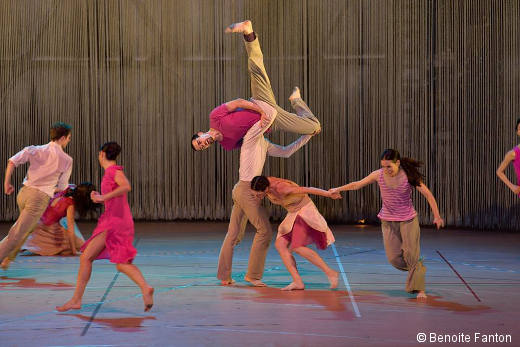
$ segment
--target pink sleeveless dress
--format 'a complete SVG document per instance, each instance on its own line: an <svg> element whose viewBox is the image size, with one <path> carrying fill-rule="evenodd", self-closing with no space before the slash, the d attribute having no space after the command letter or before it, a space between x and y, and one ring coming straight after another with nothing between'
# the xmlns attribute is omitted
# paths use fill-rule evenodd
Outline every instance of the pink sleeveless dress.
<svg viewBox="0 0 520 347"><path fill-rule="evenodd" d="M99 218L97 226L92 235L81 248L82 252L95 237L105 231L107 231L105 247L96 259L108 259L113 263L131 263L136 256L137 252L133 245L134 233L134 225L132 216L127 199L127 193L108 200L104 202L105 207L105 211ZM118 170L123 170L122 166L113 165L106 169L101 184L101 194L106 194L116 189L118 186L115 180L115 175Z"/></svg>
<svg viewBox="0 0 520 347"><path fill-rule="evenodd" d="M514 150L515 154L515 158L513 162L513 164L517 178L517 185L520 185L520 148L517 146L515 146Z"/></svg>

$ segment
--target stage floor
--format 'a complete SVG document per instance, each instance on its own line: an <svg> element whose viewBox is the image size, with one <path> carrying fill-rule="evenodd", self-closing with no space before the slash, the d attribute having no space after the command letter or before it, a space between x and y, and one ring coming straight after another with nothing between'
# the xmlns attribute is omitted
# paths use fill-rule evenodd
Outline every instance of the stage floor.
<svg viewBox="0 0 520 347"><path fill-rule="evenodd" d="M25 256L17 258L8 271L0 271L0 346L9 346L329 346L413 346L426 333L426 344L439 343L439 338L466 339L465 345L485 345L491 338L503 341L503 345L520 346L520 334L517 329L520 305L520 233L422 229L422 253L427 270L427 301L421 304L404 291L405 273L394 269L386 260L379 227L331 226L336 238L337 257L331 248L318 252L335 269L345 268L338 290L329 290L326 276L311 264L296 256L300 271L307 288L303 291L283 292L279 290L291 280L272 244L268 254L264 279L269 288L250 288L243 280L253 233L251 228L235 251L233 276L237 285L228 287L219 286L215 274L219 250L227 227L226 223L136 223L136 246L139 252L135 261L155 290L155 307L145 314L139 290L126 276L117 273L114 265L105 260L95 262L91 280L86 290L81 310L58 314L53 308L68 300L73 293L79 261L78 257L51 257ZM89 236L95 224L83 223L80 228L85 236ZM10 224L0 224L0 237L7 233Z"/></svg>

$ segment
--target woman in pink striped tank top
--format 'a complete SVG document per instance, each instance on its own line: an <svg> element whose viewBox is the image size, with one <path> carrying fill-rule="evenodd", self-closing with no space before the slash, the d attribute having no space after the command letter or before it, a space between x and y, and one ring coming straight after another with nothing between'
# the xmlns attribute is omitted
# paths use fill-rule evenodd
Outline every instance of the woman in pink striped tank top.
<svg viewBox="0 0 520 347"><path fill-rule="evenodd" d="M506 154L502 162L496 172L497 176L512 190L515 195L520 195L520 145L517 145L511 150ZM517 185L515 185L509 180L505 174L505 171L511 162L513 162L513 164L517 178ZM519 137L520 135L520 119L518 119L516 123L516 132Z"/></svg>
<svg viewBox="0 0 520 347"><path fill-rule="evenodd" d="M379 186L382 200L382 207L377 217L381 218L385 250L388 260L397 269L408 272L406 284L406 291L410 293L417 293L417 299L426 299L424 280L426 269L420 257L420 229L416 212L413 206L411 196L414 187L427 199L434 215L434 222L438 229L445 224L440 215L435 198L429 189L423 183L424 176L417 170L423 163L410 158L401 158L399 152L393 149L386 149L381 156L381 169L375 171L363 179L340 187L331 189L332 193L348 190L357 190L369 184L377 182Z"/></svg>

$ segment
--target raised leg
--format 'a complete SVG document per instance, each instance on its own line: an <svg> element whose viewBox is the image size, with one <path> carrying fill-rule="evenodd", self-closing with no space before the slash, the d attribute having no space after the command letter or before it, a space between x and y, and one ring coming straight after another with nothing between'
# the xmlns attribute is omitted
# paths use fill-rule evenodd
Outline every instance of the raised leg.
<svg viewBox="0 0 520 347"><path fill-rule="evenodd" d="M330 288L333 289L337 288L339 274L328 266L320 256L313 250L307 247L299 247L292 250L295 251L294 252L306 259L313 264L322 270L326 275L328 279L330 284Z"/></svg>

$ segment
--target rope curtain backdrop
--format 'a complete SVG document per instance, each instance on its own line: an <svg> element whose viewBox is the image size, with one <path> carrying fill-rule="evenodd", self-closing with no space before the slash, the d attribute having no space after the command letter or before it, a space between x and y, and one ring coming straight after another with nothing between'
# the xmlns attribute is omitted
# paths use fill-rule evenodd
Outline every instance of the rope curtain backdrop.
<svg viewBox="0 0 520 347"><path fill-rule="evenodd" d="M0 0L0 70L1 164L26 145L47 143L49 125L59 120L73 125L73 139L66 151L75 159L71 182L93 181L98 187L103 173L97 161L98 146L109 140L118 141L123 149L120 161L134 188L128 197L136 220L228 220L232 205L231 190L238 177L239 151L227 152L216 146L198 154L189 147L192 133L209 128L208 115L213 108L232 99L250 97L246 55L240 35L224 34L224 27L239 20L251 19L264 53L265 63L279 105L290 110L287 98L295 85L300 86L304 99L322 123L323 130L290 159L267 158L264 174L292 179L301 185L329 188L360 179L379 168L379 156L384 148L394 148L425 163L426 182L439 202L440 210L448 225L478 228L519 229L518 199L494 174L505 154L519 142L513 125L520 116L520 2L515 0L306 0L262 1L230 0L151 1L81 0ZM344 194L343 200L312 198L329 222L376 222L381 203L376 185ZM15 196L2 195L0 202L0 221L13 221L18 215ZM416 192L413 197L422 223L430 225L432 218L427 201ZM274 133L268 136L275 143L287 144L297 138L294 134ZM26 167L16 169L12 181L19 190ZM286 213L277 207L269 208L275 221ZM507 175L515 182L513 170L508 168Z"/></svg>

